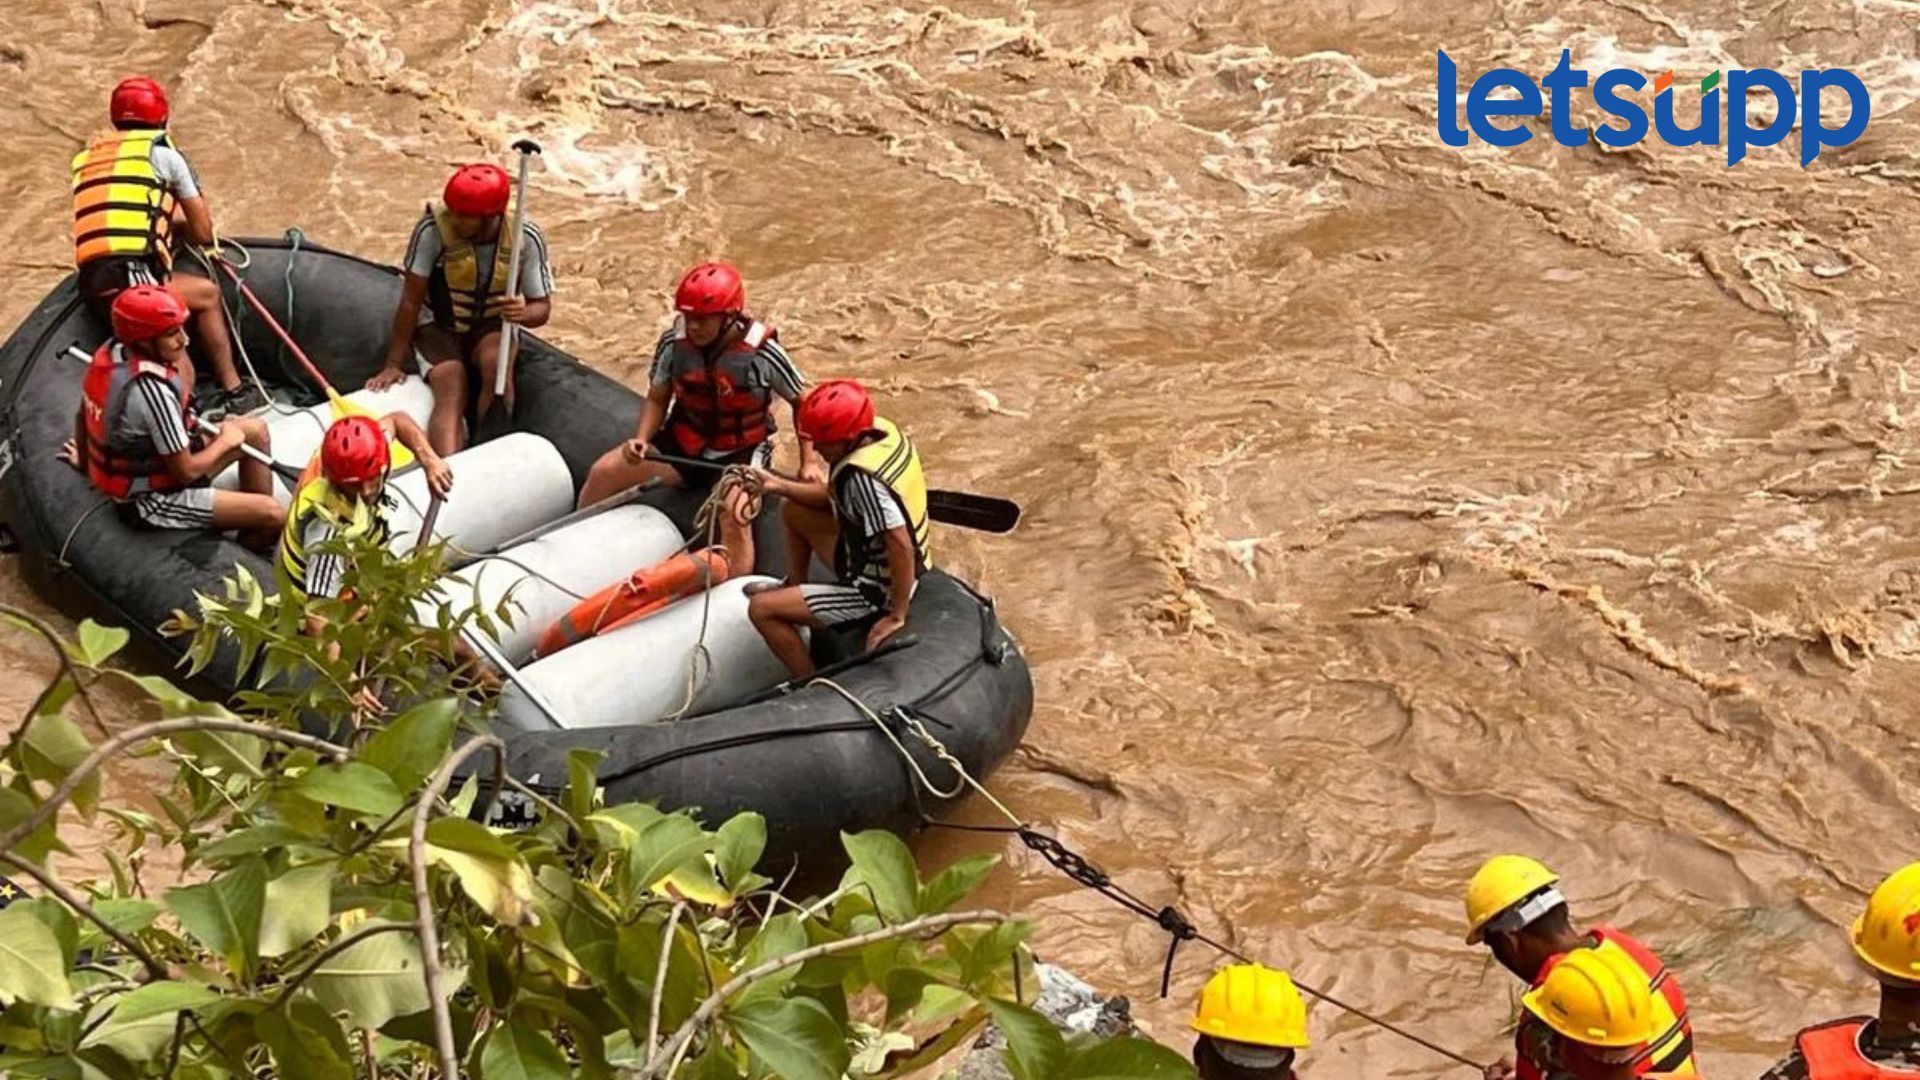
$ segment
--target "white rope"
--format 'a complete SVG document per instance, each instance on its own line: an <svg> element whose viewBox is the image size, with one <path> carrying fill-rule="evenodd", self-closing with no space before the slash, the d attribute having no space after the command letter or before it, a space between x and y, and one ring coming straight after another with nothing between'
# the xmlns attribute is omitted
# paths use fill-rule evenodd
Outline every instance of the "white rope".
<svg viewBox="0 0 1920 1080"><path fill-rule="evenodd" d="M960 797L970 785L977 790L984 790L945 749L922 730L916 734L936 747L935 753L954 768L961 780L949 790L943 791L931 781L915 759L882 718L853 693L831 679L823 677L815 677L807 685L822 685L837 692L877 727L893 745L924 788L942 802ZM1005 812L1005 807L994 800L995 805ZM1013 818L1015 825L1024 824Z"/></svg>

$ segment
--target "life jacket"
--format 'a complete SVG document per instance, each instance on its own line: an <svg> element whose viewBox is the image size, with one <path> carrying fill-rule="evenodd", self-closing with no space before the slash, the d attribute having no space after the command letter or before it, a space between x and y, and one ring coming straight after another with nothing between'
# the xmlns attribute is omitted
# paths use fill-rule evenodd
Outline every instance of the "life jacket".
<svg viewBox="0 0 1920 1080"><path fill-rule="evenodd" d="M1895 1069L1873 1061L1865 1056L1860 1047L1860 1035L1870 1017L1855 1017L1830 1022L1803 1030L1796 1038L1796 1045L1806 1063L1808 1080L1912 1080L1918 1074L1912 1069Z"/></svg>
<svg viewBox="0 0 1920 1080"><path fill-rule="evenodd" d="M85 446L81 448L87 475L94 487L117 501L140 493L178 490L185 487L168 473L148 436L123 432L121 424L129 393L136 379L155 379L169 386L185 417L188 412L187 389L171 366L137 351L128 351L123 344L111 341L97 349L82 382Z"/></svg>
<svg viewBox="0 0 1920 1080"><path fill-rule="evenodd" d="M900 505L913 540L916 575L930 568L930 521L927 511L927 490L921 462L913 443L889 420L876 416L874 426L883 436L858 448L834 464L827 479L839 522L835 556L835 569L843 582L862 579L884 583L890 582L885 536L863 536L860 524L851 518L842 489L856 471L874 476Z"/></svg>
<svg viewBox="0 0 1920 1080"><path fill-rule="evenodd" d="M1693 1039L1686 1001L1678 982L1651 950L1627 934L1604 925L1590 930L1596 949L1622 951L1649 976L1656 1034L1634 1064L1636 1074L1656 1073L1689 1076L1699 1075L1693 1056ZM1520 1080L1545 1080L1562 1070L1550 1054L1553 1038L1546 1026L1529 1018L1516 1031L1516 1072ZM1565 954L1550 958L1542 967L1533 985L1537 988Z"/></svg>
<svg viewBox="0 0 1920 1080"><path fill-rule="evenodd" d="M375 505L339 491L319 473L317 462L310 463L288 510L278 552L278 563L285 572L292 587L302 600L306 600L310 559L305 542L305 531L318 519L323 519L334 528L336 538L351 540L365 538L383 545L388 538L388 524Z"/></svg>
<svg viewBox="0 0 1920 1080"><path fill-rule="evenodd" d="M479 322L499 315L505 297L513 291L507 279L510 259L508 251L510 218L503 214L501 231L492 246L491 258L484 268L480 263L480 245L461 238L454 231L449 213L443 206L428 206L427 211L432 216L442 243L442 253L429 278L429 303L436 323L462 335Z"/></svg>
<svg viewBox="0 0 1920 1080"><path fill-rule="evenodd" d="M73 219L72 236L77 267L108 256L147 256L157 258L163 267L171 269L172 220L177 201L154 168L150 156L155 145L169 145L166 132L158 128L108 132L98 137L72 159Z"/></svg>
<svg viewBox="0 0 1920 1080"><path fill-rule="evenodd" d="M679 552L587 597L547 628L536 645L535 658L551 655L571 645L636 622L674 602L725 582L730 575L731 565L723 550L710 547L694 553Z"/></svg>
<svg viewBox="0 0 1920 1080"><path fill-rule="evenodd" d="M770 410L774 394L771 388L752 386L751 368L760 347L777 336L774 329L754 320L741 335L728 330L728 342L712 356L689 341L678 327L671 342L674 404L666 425L681 453L691 456L710 450L727 454L759 445L771 437L775 429Z"/></svg>

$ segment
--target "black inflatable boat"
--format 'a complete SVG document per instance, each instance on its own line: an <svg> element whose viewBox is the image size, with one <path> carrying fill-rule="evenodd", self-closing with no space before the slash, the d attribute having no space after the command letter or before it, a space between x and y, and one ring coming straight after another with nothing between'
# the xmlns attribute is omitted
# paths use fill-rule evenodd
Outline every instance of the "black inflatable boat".
<svg viewBox="0 0 1920 1080"><path fill-rule="evenodd" d="M841 690L879 713L936 786L950 790L958 779L924 743L902 730L917 720L973 774L983 779L1018 745L1030 717L1033 685L1023 657L987 600L955 577L936 571L922 581L899 645L868 655L848 655L860 642L817 640L814 648L836 686L779 684L720 708L665 722L644 716L612 726L505 730L512 774L549 789L564 783L568 750L585 747L605 752L600 777L610 801L647 800L668 808L699 807L711 822L743 810L758 810L769 820L769 858L837 859L837 831L882 828L907 834L944 809L901 759L901 751ZM72 343L91 353L108 331L84 310L71 276L44 300L0 349L0 514L16 539L24 575L37 591L71 613L127 627L152 659L177 662L182 646L153 629L243 564L271 582L271 566L229 539L208 532L134 532L55 451L71 433L83 368L60 354ZM247 282L342 391L356 389L378 369L400 283L398 270L310 244L291 231L284 240L245 240ZM514 431L541 436L557 451L576 491L596 455L632 433L641 401L636 393L528 334L517 365ZM307 402L321 400L265 324L235 300L236 333L270 390ZM658 489L640 497L689 536L699 495ZM785 573L776 515L768 513L758 525L761 573ZM201 689L231 693L242 679L231 654L216 660Z"/></svg>

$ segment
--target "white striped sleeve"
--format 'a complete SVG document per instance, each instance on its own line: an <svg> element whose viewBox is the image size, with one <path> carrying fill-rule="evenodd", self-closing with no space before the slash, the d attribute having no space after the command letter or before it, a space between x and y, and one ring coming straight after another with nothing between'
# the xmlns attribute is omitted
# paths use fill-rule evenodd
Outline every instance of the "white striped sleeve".
<svg viewBox="0 0 1920 1080"><path fill-rule="evenodd" d="M554 284L547 243L541 230L535 222L528 220L523 223L523 241L524 248L520 270L519 293L529 300L547 298L552 295Z"/></svg>
<svg viewBox="0 0 1920 1080"><path fill-rule="evenodd" d="M864 472L855 472L841 484L838 494L846 500L845 512L858 525L867 537L879 537L891 529L906 525L905 518L894 498L874 476Z"/></svg>
<svg viewBox="0 0 1920 1080"><path fill-rule="evenodd" d="M442 252L442 245L437 227L431 213L425 213L416 225L410 236L403 265L407 273L420 277L429 277Z"/></svg>
<svg viewBox="0 0 1920 1080"><path fill-rule="evenodd" d="M660 337L656 343L649 375L649 384L657 386L671 382L675 373L671 361L671 357L676 336L675 327L669 327Z"/></svg>
<svg viewBox="0 0 1920 1080"><path fill-rule="evenodd" d="M164 457L189 450L189 440L179 402L171 387L161 380L151 377L135 377L129 389L131 394L127 408L135 411L130 418L135 428L150 438L157 453Z"/></svg>
<svg viewBox="0 0 1920 1080"><path fill-rule="evenodd" d="M336 598L340 593L346 560L338 554L316 552L316 547L333 539L337 530L324 515L317 514L304 530L303 543L308 554L307 593L309 597Z"/></svg>
<svg viewBox="0 0 1920 1080"><path fill-rule="evenodd" d="M806 380L783 347L776 338L769 337L759 348L758 353L765 365L767 384L774 392L791 403L796 403L806 388Z"/></svg>

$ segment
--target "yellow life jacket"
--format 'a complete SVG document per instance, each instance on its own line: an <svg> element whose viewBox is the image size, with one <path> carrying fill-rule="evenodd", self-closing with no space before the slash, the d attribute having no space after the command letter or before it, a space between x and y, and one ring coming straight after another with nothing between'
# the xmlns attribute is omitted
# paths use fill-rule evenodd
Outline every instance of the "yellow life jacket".
<svg viewBox="0 0 1920 1080"><path fill-rule="evenodd" d="M890 420L876 416L874 426L883 436L858 448L831 467L829 485L839 522L835 567L842 581L868 580L884 584L889 582L885 536L862 536L859 523L850 518L842 492L847 477L861 471L875 477L900 505L912 535L917 574L930 569L930 521L927 511L927 489L921 461L913 444Z"/></svg>
<svg viewBox="0 0 1920 1080"><path fill-rule="evenodd" d="M385 519L367 502L338 491L322 476L314 475L305 481L296 492L286 518L278 553L278 561L292 588L303 602L307 599L310 556L305 543L306 530L319 518L334 528L336 537L352 540L367 538L383 544L388 536Z"/></svg>
<svg viewBox="0 0 1920 1080"><path fill-rule="evenodd" d="M479 322L498 316L505 297L513 291L507 279L510 257L508 249L510 217L503 215L500 234L492 246L492 258L484 268L480 263L480 245L460 238L454 231L449 213L444 206L429 207L442 242L442 255L430 278L429 289L430 302L436 321L456 333L464 333Z"/></svg>
<svg viewBox="0 0 1920 1080"><path fill-rule="evenodd" d="M176 200L152 165L151 152L156 145L168 145L166 132L157 128L103 133L72 159L73 219L72 236L77 267L108 256L149 256L158 258L164 268L171 268L170 240Z"/></svg>

